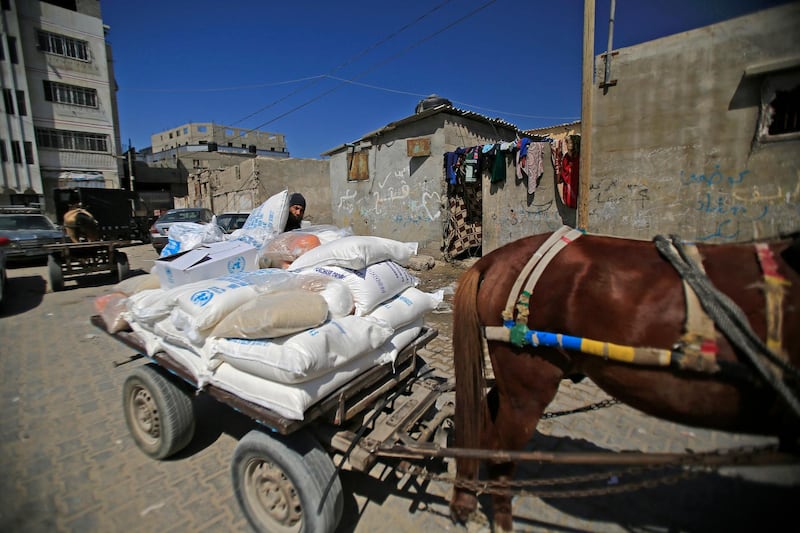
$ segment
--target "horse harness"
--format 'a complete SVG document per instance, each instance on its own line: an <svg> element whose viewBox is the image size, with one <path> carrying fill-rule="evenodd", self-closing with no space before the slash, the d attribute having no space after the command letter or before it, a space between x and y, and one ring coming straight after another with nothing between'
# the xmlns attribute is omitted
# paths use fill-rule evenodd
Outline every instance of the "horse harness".
<svg viewBox="0 0 800 533"><path fill-rule="evenodd" d="M739 318L738 328L750 328L733 303L714 289L710 290L706 284L710 284L703 270L701 257L695 245L683 243L674 235L670 240L658 235L654 240L657 248L678 271L683 282L687 308L684 333L678 343L671 349L627 346L562 334L532 330L527 327L531 298L535 286L544 270L560 251L584 233L579 230L563 226L552 234L536 251L522 270L510 292L506 307L502 314L503 326L485 326L483 333L486 339L505 342L521 347L526 345L564 348L617 361L640 365L668 366L705 373L715 373L721 371L717 358L716 328L721 320L715 316L709 316L707 300L725 300L724 304L735 309L727 311ZM766 244L758 242L755 246L758 259L764 275L768 332L766 350L773 367L794 372L793 368L776 354L782 354L780 335L782 324L782 304L785 287L789 283L778 271L774 256ZM727 335L726 328L719 328ZM750 332L748 337L756 337ZM705 280L702 285L698 280Z"/></svg>

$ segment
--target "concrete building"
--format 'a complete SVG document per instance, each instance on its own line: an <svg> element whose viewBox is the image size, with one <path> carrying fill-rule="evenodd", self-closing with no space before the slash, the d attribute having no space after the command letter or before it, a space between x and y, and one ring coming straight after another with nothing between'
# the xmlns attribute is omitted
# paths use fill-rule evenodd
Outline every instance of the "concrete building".
<svg viewBox="0 0 800 533"><path fill-rule="evenodd" d="M210 123L189 123L168 130L156 133L151 136L151 147L154 154L163 153L182 146L190 146L209 145L213 148L206 151L213 152L217 151L213 147L222 150L232 148L259 155L273 155L277 157L289 157L286 147L284 135L263 131L238 128Z"/></svg>
<svg viewBox="0 0 800 533"><path fill-rule="evenodd" d="M258 156L225 169L204 169L189 175L187 205L210 208L214 213L249 211L256 207L272 196L285 189L303 194L307 202L305 220L315 224L332 224L329 167L328 160L264 157Z"/></svg>
<svg viewBox="0 0 800 533"><path fill-rule="evenodd" d="M259 157L278 159L290 159L283 134L254 130L248 130L210 123L189 123L151 135L152 145L140 151L136 156L133 187L137 190L151 210L162 210L182 206L199 206L202 202L190 195L189 177L208 171L215 174Z"/></svg>
<svg viewBox="0 0 800 533"><path fill-rule="evenodd" d="M593 232L648 239L657 234L676 234L687 240L710 242L741 242L800 230L800 3L795 2L612 52L609 76L606 80L605 56L596 58L592 105L591 175L587 179L587 220L578 222Z"/></svg>
<svg viewBox="0 0 800 533"><path fill-rule="evenodd" d="M36 1L3 0L0 12L2 28L2 54L0 58L0 73L5 105L5 120L0 120L0 166L2 173L0 184L0 203L15 204L44 203L48 212L52 213L52 190L61 185L68 185L78 180L110 188L119 188L123 161L118 157L120 145L111 49L105 39L108 28L102 21L99 0Z"/></svg>
<svg viewBox="0 0 800 533"><path fill-rule="evenodd" d="M330 157L330 182L333 222L339 227L351 227L355 234L380 236L402 241L418 241L421 250L434 256L442 254L447 228L451 221L447 185L444 172L444 156L457 148L514 141L521 133L513 124L455 108L446 101L430 107L418 105L414 114L365 135L356 141L338 146L322 154ZM474 240L481 242L481 222L470 222ZM484 200L491 187L485 184L482 192Z"/></svg>

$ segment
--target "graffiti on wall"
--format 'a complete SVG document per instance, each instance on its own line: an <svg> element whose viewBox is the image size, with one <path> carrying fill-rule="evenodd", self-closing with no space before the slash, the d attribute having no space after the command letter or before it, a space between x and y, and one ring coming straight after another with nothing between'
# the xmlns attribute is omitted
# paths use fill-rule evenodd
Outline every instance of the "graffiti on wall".
<svg viewBox="0 0 800 533"><path fill-rule="evenodd" d="M779 185L776 195L770 197L762 196L758 191L758 186L753 184L749 197L733 189L738 186L740 191L751 173L748 169L730 175L722 172L720 165L715 165L713 172L700 174L680 172L680 181L683 186L697 189L697 199L694 208L700 215L712 217L713 231L696 237L699 242L713 239L732 240L739 237L741 224L761 221L766 219L770 212L770 204L785 198Z"/></svg>
<svg viewBox="0 0 800 533"><path fill-rule="evenodd" d="M340 215L351 217L356 213L364 219L388 217L393 223L401 225L416 224L426 224L441 218L441 196L439 192L429 190L429 180L426 176L414 181L413 185L409 183L410 168L404 168L389 173L381 180L376 180L369 192L359 194L358 190L347 188L339 198L336 207Z"/></svg>

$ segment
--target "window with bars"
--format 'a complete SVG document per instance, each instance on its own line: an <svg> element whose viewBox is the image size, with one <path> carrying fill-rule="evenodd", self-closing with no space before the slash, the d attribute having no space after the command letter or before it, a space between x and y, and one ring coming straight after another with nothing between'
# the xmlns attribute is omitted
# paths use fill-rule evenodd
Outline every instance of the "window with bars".
<svg viewBox="0 0 800 533"><path fill-rule="evenodd" d="M42 148L48 148L68 150L77 150L99 152L108 152L108 136L103 134L97 134L85 132L42 128L36 128L36 138L38 146Z"/></svg>
<svg viewBox="0 0 800 533"><path fill-rule="evenodd" d="M39 30L38 35L38 44L41 51L84 61L89 61L89 51L88 42L61 35Z"/></svg>
<svg viewBox="0 0 800 533"><path fill-rule="evenodd" d="M97 108L97 93L96 89L77 86L43 80L45 99L48 101L72 105Z"/></svg>
<svg viewBox="0 0 800 533"><path fill-rule="evenodd" d="M790 69L775 73L769 73L762 82L761 97L761 105L758 130L758 139L762 142L779 141L800 138L800 69Z"/></svg>

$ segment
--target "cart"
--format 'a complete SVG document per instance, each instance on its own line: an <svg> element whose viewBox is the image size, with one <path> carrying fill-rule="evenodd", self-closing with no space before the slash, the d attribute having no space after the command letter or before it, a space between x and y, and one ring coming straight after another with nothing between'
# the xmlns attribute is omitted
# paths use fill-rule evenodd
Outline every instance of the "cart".
<svg viewBox="0 0 800 533"><path fill-rule="evenodd" d="M47 265L51 288L54 292L63 290L66 279L73 279L90 273L109 272L116 275L119 282L129 275L129 264L127 255L119 249L137 244L131 241L110 240L104 241L53 244L44 246L48 253Z"/></svg>
<svg viewBox="0 0 800 533"><path fill-rule="evenodd" d="M165 459L186 447L192 439L195 427L192 396L203 392L258 422L262 429L253 429L239 441L230 464L235 497L247 519L256 531L334 532L342 516L343 497L338 471L346 462L351 470L369 472L378 459L377 451L380 446L397 444L404 445L447 438L447 421L452 414L453 402L441 403L451 385L444 378L432 376L416 352L439 334L436 329L424 327L418 337L399 353L394 365L383 365L369 369L308 408L302 421L287 419L264 407L245 400L211 383L199 389L188 369L164 352L148 356L139 337L129 330L111 333L117 340L139 352L133 358L146 357L151 361L131 371L123 386L123 407L127 426L137 446L153 459ZM96 314L90 321L105 332L104 320ZM341 460L335 465L333 456L337 454Z"/></svg>

